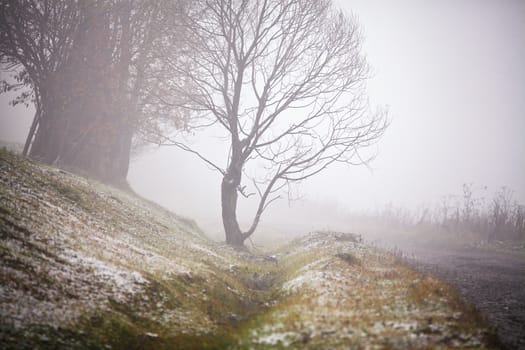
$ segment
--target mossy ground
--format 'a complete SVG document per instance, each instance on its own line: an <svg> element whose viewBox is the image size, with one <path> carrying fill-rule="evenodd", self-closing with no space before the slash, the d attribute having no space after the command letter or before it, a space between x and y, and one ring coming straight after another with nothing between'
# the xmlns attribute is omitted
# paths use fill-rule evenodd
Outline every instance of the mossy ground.
<svg viewBox="0 0 525 350"><path fill-rule="evenodd" d="M2 150L0 154L0 258L2 262L0 273L0 344L2 349L154 349L395 348L492 348L491 335L476 312L463 302L452 289L433 277L419 274L408 268L396 257L365 245L354 237L328 233L309 234L275 251L275 256L238 251L207 239L192 220L180 217L131 193L120 191L58 169L37 164Z"/></svg>

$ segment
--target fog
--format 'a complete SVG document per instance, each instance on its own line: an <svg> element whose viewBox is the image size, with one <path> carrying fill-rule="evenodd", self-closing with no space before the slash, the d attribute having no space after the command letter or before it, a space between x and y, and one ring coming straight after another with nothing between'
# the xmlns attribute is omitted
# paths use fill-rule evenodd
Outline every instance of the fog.
<svg viewBox="0 0 525 350"><path fill-rule="evenodd" d="M421 205L433 206L445 195L460 193L462 183L472 183L479 187L486 186L489 197L503 185L514 190L514 199L525 203L525 101L523 97L525 92L525 1L512 1L400 1L340 0L340 6L356 15L366 40L363 49L374 72L367 86L371 105L389 105L390 127L372 151L378 155L368 166L333 165L320 174L303 182L293 189L294 201L281 200L264 215L260 230L282 230L283 218L296 230L340 227L329 218L310 220L304 216L319 204L337 211L355 211L376 210L388 204L414 209ZM182 215L194 218L213 236L221 236L220 211L220 175L192 155L173 147L151 147L142 150L133 158L128 177L129 183L138 193ZM7 106L8 96L1 95L0 140L23 143L33 114L32 108ZM219 162L226 163L226 146L221 146L212 131L205 134L197 133L194 142ZM240 219L248 220L254 207L240 204Z"/></svg>
<svg viewBox="0 0 525 350"><path fill-rule="evenodd" d="M21 156L0 150L0 231L2 235L2 297L0 301L0 341L37 349L69 344L119 348L135 343L148 348L164 347L279 348L359 347L402 348L463 347L525 349L525 104L525 0L413 0L131 1L36 1L0 1L0 145L20 151Z"/></svg>
<svg viewBox="0 0 525 350"><path fill-rule="evenodd" d="M368 90L372 104L389 104L391 124L385 135L375 148L378 157L367 166L334 165L322 173L300 184L295 190L302 200L289 202L285 200L263 217L262 225L269 225L281 215L312 228L338 226L329 220L307 224L299 213L310 202L320 202L338 209L358 211L378 209L389 203L413 209L421 205L432 205L446 195L459 194L463 183L473 183L477 186L487 186L489 196L503 185L515 190L514 198L523 203L525 199L525 100L523 96L525 89L525 40L525 3L518 1L457 1L434 2L404 1L341 1L341 6L357 15L365 37L364 50L373 69ZM145 152L133 162L128 180L137 191L184 215L220 222L220 176L194 157L174 148L161 148ZM218 150L215 139L207 151L226 161L225 153Z"/></svg>

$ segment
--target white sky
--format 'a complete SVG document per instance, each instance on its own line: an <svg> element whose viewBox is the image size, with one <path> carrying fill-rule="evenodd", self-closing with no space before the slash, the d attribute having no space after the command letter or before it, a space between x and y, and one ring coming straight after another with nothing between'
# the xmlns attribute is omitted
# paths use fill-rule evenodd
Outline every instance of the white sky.
<svg viewBox="0 0 525 350"><path fill-rule="evenodd" d="M368 86L372 104L390 105L391 126L378 146L378 158L371 164L372 172L365 167L335 166L300 186L300 193L309 200L337 201L341 207L356 209L380 207L388 202L414 208L419 204L437 202L443 195L460 193L462 183L486 184L492 192L505 185L515 190L515 199L525 202L525 0L444 0L438 1L410 0L340 0L341 6L355 14L361 24L366 40L363 48L375 73ZM189 155L172 148L147 153L132 163L129 178L131 185L140 193L182 214L193 216L218 215L220 178ZM20 108L14 109L6 107L6 97L0 97L0 139L23 142L33 112Z"/></svg>
<svg viewBox="0 0 525 350"><path fill-rule="evenodd" d="M375 169L371 175L360 169L345 170L348 178L348 196L357 203L362 201L364 205L380 204L390 200L410 206L423 202L437 200L442 194L459 193L461 184L465 182L487 185L494 190L503 185L513 188L521 202L525 200L525 58L525 1L452 0L442 1L401 0L393 1L359 0L355 1L341 1L344 7L352 10L358 17L366 37L365 50L376 74L370 83L370 94L373 102L390 104L392 124L380 146L379 158L371 166Z"/></svg>

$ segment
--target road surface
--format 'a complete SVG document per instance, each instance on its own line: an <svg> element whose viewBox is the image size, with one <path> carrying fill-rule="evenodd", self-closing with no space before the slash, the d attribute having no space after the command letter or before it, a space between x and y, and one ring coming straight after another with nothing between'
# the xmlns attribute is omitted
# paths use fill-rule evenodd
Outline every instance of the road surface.
<svg viewBox="0 0 525 350"><path fill-rule="evenodd" d="M482 312L489 322L496 330L505 349L514 349L525 350L525 257L512 254L474 248L431 249L422 247L412 246L401 248L412 264L422 271L431 273L445 280L456 287L466 300L474 304Z"/></svg>

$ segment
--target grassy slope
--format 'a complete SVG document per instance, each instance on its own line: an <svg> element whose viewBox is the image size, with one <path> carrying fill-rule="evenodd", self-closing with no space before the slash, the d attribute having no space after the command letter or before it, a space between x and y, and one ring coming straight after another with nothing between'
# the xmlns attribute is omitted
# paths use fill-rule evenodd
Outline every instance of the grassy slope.
<svg viewBox="0 0 525 350"><path fill-rule="evenodd" d="M57 348L168 349L309 347L314 349L331 346L364 348L369 346L406 348L453 347L490 348L488 333L474 311L465 306L449 288L431 277L418 274L402 265L396 258L355 241L353 237L330 234L310 234L277 251L278 260L236 251L208 240L191 220L182 218L138 197L56 169L32 163L5 151L0 151L0 348Z"/></svg>

